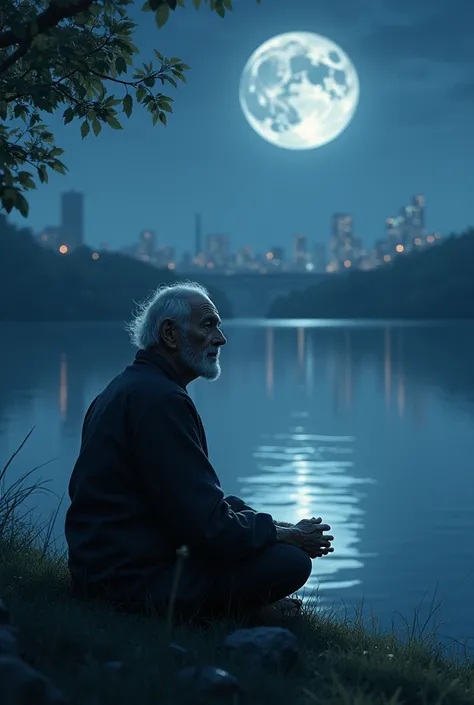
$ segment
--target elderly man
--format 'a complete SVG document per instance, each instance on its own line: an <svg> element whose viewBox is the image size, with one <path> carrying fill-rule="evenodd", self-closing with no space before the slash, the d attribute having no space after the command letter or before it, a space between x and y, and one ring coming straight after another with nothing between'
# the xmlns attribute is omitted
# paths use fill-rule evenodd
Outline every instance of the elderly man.
<svg viewBox="0 0 474 705"><path fill-rule="evenodd" d="M184 560L175 596L175 609L185 617L195 615L222 615L278 603L304 586L311 572L311 559L331 553L332 536L322 534L331 528L314 517L293 526L276 523L270 515L253 510L237 497L224 495L214 469L209 460L205 432L199 415L185 387L199 376L214 381L220 374L219 355L225 342L219 315L206 290L194 283L179 283L159 288L141 308L129 326L132 341L139 349L133 363L115 378L91 404L84 421L80 452L74 467L69 488L71 503L67 513L65 530L69 549L69 568L76 593L85 596L100 596L126 610L151 608L163 613L170 599L180 546L187 546L189 556Z"/></svg>

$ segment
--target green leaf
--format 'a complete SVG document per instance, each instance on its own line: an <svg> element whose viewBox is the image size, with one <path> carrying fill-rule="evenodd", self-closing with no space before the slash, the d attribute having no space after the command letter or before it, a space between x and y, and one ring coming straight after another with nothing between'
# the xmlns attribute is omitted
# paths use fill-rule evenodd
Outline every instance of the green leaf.
<svg viewBox="0 0 474 705"><path fill-rule="evenodd" d="M201 0L193 0L193 4L197 11L197 8L198 10L201 4Z"/></svg>
<svg viewBox="0 0 474 705"><path fill-rule="evenodd" d="M92 127L94 135L97 137L101 131L102 127L99 121L95 116L92 120Z"/></svg>
<svg viewBox="0 0 474 705"><path fill-rule="evenodd" d="M226 17L225 16L225 7L222 5L218 5L215 10L218 15L222 18Z"/></svg>
<svg viewBox="0 0 474 705"><path fill-rule="evenodd" d="M165 125L167 124L167 120L166 115L162 112L160 112L159 115L159 119L161 123Z"/></svg>
<svg viewBox="0 0 474 705"><path fill-rule="evenodd" d="M161 109L169 113L171 113L173 112L171 106L166 102L160 102L160 109Z"/></svg>
<svg viewBox="0 0 474 705"><path fill-rule="evenodd" d="M233 9L232 4L232 0L222 0L224 6L230 11Z"/></svg>
<svg viewBox="0 0 474 705"><path fill-rule="evenodd" d="M107 124L113 129L118 130L124 129L120 123L117 119L116 117L112 116L106 118L106 119Z"/></svg>
<svg viewBox="0 0 474 705"><path fill-rule="evenodd" d="M136 98L138 102L141 102L144 98L146 95L146 90L144 86L142 85L140 85L137 89L136 94Z"/></svg>
<svg viewBox="0 0 474 705"><path fill-rule="evenodd" d="M153 114L152 120L152 124L155 126L159 118L159 112L158 114L157 112Z"/></svg>
<svg viewBox="0 0 474 705"><path fill-rule="evenodd" d="M63 114L64 124L68 124L70 122L74 119L74 111L72 107L70 107L65 110Z"/></svg>
<svg viewBox="0 0 474 705"><path fill-rule="evenodd" d="M127 65L125 60L122 56L118 56L115 60L115 67L117 71L119 74L126 73L127 69Z"/></svg>
<svg viewBox="0 0 474 705"><path fill-rule="evenodd" d="M44 165L40 165L37 169L38 176L41 183L48 183L48 176L46 168Z"/></svg>
<svg viewBox="0 0 474 705"><path fill-rule="evenodd" d="M29 211L29 207L28 203L21 193L17 192L16 197L16 207L20 213L23 217L27 217Z"/></svg>
<svg viewBox="0 0 474 705"><path fill-rule="evenodd" d="M161 5L155 13L155 20L158 28L162 28L166 23L169 17L170 10L168 5Z"/></svg>
<svg viewBox="0 0 474 705"><path fill-rule="evenodd" d="M80 130L82 138L83 139L88 135L90 130L90 126L87 120L85 120L82 124Z"/></svg>
<svg viewBox="0 0 474 705"><path fill-rule="evenodd" d="M133 100L132 95L128 94L124 97L123 102L123 111L128 118L130 117L132 112L133 106Z"/></svg>

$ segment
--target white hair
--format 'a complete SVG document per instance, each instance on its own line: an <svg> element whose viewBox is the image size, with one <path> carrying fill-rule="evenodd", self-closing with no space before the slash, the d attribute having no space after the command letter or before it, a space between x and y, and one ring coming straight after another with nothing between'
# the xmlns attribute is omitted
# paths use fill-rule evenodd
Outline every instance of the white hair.
<svg viewBox="0 0 474 705"><path fill-rule="evenodd" d="M205 288L196 282L188 281L179 281L158 287L148 299L138 305L138 309L133 315L131 322L126 325L132 344L140 349L148 349L160 343L159 330L163 320L170 319L183 328L188 321L191 311L190 300L197 296L203 296L209 298L209 293Z"/></svg>

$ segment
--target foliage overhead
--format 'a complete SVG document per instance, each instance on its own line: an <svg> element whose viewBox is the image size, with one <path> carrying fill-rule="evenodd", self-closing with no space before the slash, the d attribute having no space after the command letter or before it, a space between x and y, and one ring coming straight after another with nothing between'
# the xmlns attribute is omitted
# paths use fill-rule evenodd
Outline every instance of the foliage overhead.
<svg viewBox="0 0 474 705"><path fill-rule="evenodd" d="M28 213L28 203L25 194L40 182L47 182L49 169L65 175L67 168L60 158L64 151L56 146L54 136L44 122L43 115L61 110L65 125L78 119L83 139L91 132L97 137L104 124L115 130L121 130L120 112L129 118L135 105L147 108L153 122L166 125L173 99L166 95L166 86L176 88L179 82L186 82L185 72L190 68L177 57L166 58L156 49L152 62L133 63L139 52L133 41L137 24L127 15L127 7L133 4L134 0L2 0L0 7L0 203L8 213L15 209L26 217ZM184 0L147 0L140 9L153 15L158 28L163 27L176 7L185 8ZM232 8L232 0L186 0L197 9L203 4L223 18Z"/></svg>

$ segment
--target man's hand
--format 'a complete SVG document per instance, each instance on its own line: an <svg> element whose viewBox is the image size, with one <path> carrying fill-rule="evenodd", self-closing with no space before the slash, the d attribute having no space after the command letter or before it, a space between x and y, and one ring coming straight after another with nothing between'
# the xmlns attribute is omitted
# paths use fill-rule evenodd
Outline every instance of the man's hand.
<svg viewBox="0 0 474 705"><path fill-rule="evenodd" d="M294 526L294 525L288 522L273 521L276 527L288 528Z"/></svg>
<svg viewBox="0 0 474 705"><path fill-rule="evenodd" d="M322 557L335 550L330 546L335 537L328 535L323 536L323 532L330 530L330 526L322 523L322 518L314 518L302 520L293 526L282 526L277 524L277 540L288 544L297 546L303 550L312 558Z"/></svg>

